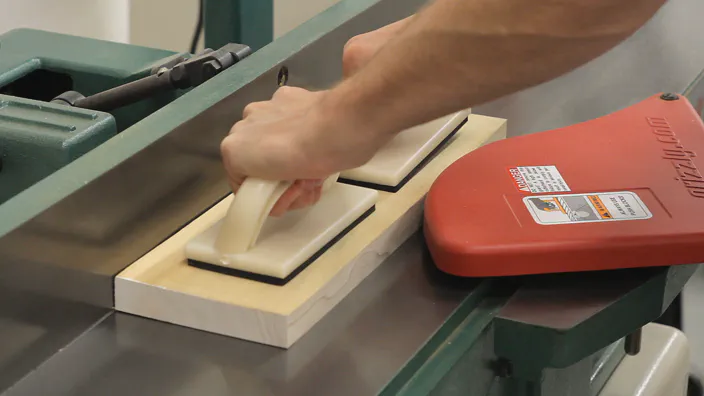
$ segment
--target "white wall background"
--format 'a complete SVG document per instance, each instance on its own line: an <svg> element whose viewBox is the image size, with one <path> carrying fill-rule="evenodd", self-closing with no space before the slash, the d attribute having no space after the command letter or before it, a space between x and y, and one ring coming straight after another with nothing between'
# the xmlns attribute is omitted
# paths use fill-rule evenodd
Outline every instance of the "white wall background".
<svg viewBox="0 0 704 396"><path fill-rule="evenodd" d="M274 0L274 38L279 37L290 31L303 22L340 1L341 0Z"/></svg>
<svg viewBox="0 0 704 396"><path fill-rule="evenodd" d="M15 28L32 28L122 42L127 42L129 38L129 0L0 0L0 34Z"/></svg>
<svg viewBox="0 0 704 396"><path fill-rule="evenodd" d="M15 28L25 27L127 43L176 51L188 51L197 19L198 0L0 0L0 34ZM274 36L279 37L340 0L274 0Z"/></svg>
<svg viewBox="0 0 704 396"><path fill-rule="evenodd" d="M130 43L144 46L164 49L178 52L183 51L188 51L197 21L199 0L129 0L129 20Z"/></svg>

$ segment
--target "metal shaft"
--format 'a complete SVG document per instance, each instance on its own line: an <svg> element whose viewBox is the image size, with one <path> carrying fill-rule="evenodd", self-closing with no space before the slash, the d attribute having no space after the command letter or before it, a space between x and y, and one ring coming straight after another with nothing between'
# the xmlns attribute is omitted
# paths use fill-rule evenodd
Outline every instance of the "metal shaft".
<svg viewBox="0 0 704 396"><path fill-rule="evenodd" d="M170 79L170 72L164 72L155 74L145 78L80 99L76 100L74 104L75 107L107 112L152 96L158 93L174 89Z"/></svg>

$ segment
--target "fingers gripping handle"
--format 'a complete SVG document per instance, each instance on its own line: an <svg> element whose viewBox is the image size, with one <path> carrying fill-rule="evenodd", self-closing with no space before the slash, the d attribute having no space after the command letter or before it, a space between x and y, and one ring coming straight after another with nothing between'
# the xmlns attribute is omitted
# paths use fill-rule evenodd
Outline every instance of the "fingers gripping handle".
<svg viewBox="0 0 704 396"><path fill-rule="evenodd" d="M265 220L275 203L291 184L290 182L284 182L264 180L253 178L247 178L237 191L222 223L215 245L216 250L223 254L235 254L245 252L254 245Z"/></svg>
<svg viewBox="0 0 704 396"><path fill-rule="evenodd" d="M252 248L256 243L262 228L273 207L286 190L293 184L288 181L272 181L253 178L247 178L237 191L223 221L215 243L215 249L222 254L236 254L243 253ZM323 193L331 187L340 175L336 174L327 178L324 182L322 188Z"/></svg>

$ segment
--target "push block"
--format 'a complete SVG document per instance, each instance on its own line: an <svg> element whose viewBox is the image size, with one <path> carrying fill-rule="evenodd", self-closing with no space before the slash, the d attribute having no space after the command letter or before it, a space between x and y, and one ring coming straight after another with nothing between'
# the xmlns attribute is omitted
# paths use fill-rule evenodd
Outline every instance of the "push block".
<svg viewBox="0 0 704 396"><path fill-rule="evenodd" d="M346 183L392 192L396 192L418 172L423 166L428 161L444 146L465 123L471 111L465 110L413 127L398 134L380 150L376 153L374 157L362 166L342 172L339 179Z"/></svg>
<svg viewBox="0 0 704 396"><path fill-rule="evenodd" d="M279 218L271 218L268 214L276 202L291 184L289 183L248 178L241 186L230 205L229 210L223 218L197 237L185 247L190 265L275 284L285 284L373 212L378 193L373 190L336 183L338 174L327 179L322 189L321 198L316 204L303 210L291 211Z"/></svg>

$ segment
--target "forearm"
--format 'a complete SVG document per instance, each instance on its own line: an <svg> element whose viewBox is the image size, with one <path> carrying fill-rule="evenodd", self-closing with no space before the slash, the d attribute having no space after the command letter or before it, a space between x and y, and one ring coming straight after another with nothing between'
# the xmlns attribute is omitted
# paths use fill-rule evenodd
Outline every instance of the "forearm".
<svg viewBox="0 0 704 396"><path fill-rule="evenodd" d="M323 103L334 113L338 110L361 121L364 128L382 139L399 131L461 109L472 107L555 78L601 55L629 36L653 16L665 0L551 0L537 1L515 0L437 0L421 12L370 61L363 69L328 92Z"/></svg>

